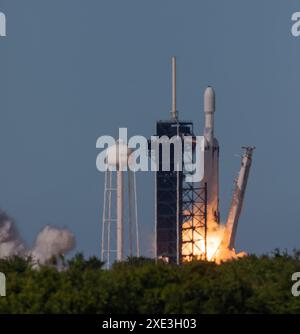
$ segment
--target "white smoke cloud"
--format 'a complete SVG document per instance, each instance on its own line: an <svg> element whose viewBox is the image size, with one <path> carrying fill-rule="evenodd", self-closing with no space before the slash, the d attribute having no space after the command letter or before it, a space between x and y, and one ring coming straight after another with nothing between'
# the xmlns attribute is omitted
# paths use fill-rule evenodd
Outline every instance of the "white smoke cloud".
<svg viewBox="0 0 300 334"><path fill-rule="evenodd" d="M4 212L0 211L0 258L10 257L15 255L19 256L23 256L25 252L25 247L19 236L18 232L15 226L13 221Z"/></svg>
<svg viewBox="0 0 300 334"><path fill-rule="evenodd" d="M31 254L34 260L41 264L47 263L53 256L56 257L63 254L67 253L75 247L75 238L72 232L67 229L60 229L49 226L46 226L38 235L36 241L35 246L31 252Z"/></svg>
<svg viewBox="0 0 300 334"><path fill-rule="evenodd" d="M65 228L61 229L47 225L42 230L38 235L34 246L32 249L28 249L24 244L20 237L16 227L12 219L4 212L0 211L0 258L6 258L14 256L31 256L36 264L45 264L54 257L59 257L59 255L65 255L75 247L75 236L71 231Z"/></svg>

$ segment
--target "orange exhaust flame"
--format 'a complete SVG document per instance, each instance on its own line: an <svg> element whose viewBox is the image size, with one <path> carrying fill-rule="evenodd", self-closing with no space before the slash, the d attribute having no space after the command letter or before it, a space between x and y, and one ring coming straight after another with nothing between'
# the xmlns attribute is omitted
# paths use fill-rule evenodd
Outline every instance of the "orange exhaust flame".
<svg viewBox="0 0 300 334"><path fill-rule="evenodd" d="M225 249L221 247L221 246L225 231L225 225L219 224L215 222L208 222L207 227L206 246L205 243L205 232L204 227L196 224L191 221L188 221L183 224L182 231L182 252L183 262L188 262L194 260L206 260L210 261L215 262L219 265L222 261L226 261L236 259L242 257L247 254L243 252L237 254L234 249Z"/></svg>

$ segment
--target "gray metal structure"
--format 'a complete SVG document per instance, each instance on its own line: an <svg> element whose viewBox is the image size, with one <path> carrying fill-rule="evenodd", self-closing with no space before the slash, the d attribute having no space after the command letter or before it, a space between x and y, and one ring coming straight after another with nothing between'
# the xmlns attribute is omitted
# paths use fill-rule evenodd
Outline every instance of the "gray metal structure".
<svg viewBox="0 0 300 334"><path fill-rule="evenodd" d="M162 259L167 262L180 264L186 260L187 255L183 255L182 251L184 246L182 241L183 225L188 219L191 223L190 228L195 230L195 226L200 224L206 226L207 206L207 185L204 187L199 184L186 182L186 172L182 166L181 171L175 169L174 145L170 148L170 171L164 171L162 168L162 151L160 147L159 169L155 174L155 255L156 259ZM159 138L163 137L172 138L177 136L183 139L184 136L194 137L192 122L179 120L176 105L176 60L174 56L172 59L172 102L171 119L158 121L156 124L156 136ZM184 154L184 149L182 146L182 157ZM202 238L205 236L198 236Z"/></svg>

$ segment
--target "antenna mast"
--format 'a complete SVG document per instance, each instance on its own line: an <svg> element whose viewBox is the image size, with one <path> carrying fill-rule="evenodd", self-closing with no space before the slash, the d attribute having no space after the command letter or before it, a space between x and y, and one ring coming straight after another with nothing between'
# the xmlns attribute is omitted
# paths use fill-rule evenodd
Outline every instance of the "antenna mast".
<svg viewBox="0 0 300 334"><path fill-rule="evenodd" d="M173 56L172 59L172 107L171 114L172 120L177 121L178 115L176 105L176 57Z"/></svg>

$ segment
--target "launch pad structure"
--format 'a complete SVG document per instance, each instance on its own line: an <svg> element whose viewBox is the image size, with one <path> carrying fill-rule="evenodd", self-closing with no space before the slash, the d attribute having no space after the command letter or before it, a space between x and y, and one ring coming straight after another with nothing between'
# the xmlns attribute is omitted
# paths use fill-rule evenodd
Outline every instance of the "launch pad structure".
<svg viewBox="0 0 300 334"><path fill-rule="evenodd" d="M207 226L207 183L201 184L197 186L194 183L184 183L182 210L183 214L182 219L181 235L186 237L181 242L181 262L187 262L193 259L195 255L202 251L199 247L200 243L204 245L203 260L207 260L207 235L208 231Z"/></svg>
<svg viewBox="0 0 300 334"><path fill-rule="evenodd" d="M155 177L155 258L164 260L169 263L173 263L180 264L194 255L194 247L197 247L195 240L204 240L206 249L207 217L207 184L202 185L198 183L186 181L187 171L181 166L180 170L175 170L174 144L170 146L170 171L162 171L162 148L159 149L159 167ZM160 138L164 136L170 139L176 136L182 138L185 136L195 137L193 130L193 123L188 121L179 121L176 106L176 60L174 56L172 59L172 108L170 120L161 120L156 123L156 136ZM188 243L191 252L183 255L182 251ZM188 239L182 240L183 232L192 237ZM189 222L189 227L183 227L185 222ZM204 233L195 227L201 226ZM181 154L184 155L184 150L182 146Z"/></svg>
<svg viewBox="0 0 300 334"><path fill-rule="evenodd" d="M192 155L194 159L197 147L192 122L179 120L176 105L176 58L172 57L172 106L170 119L157 121L156 126L156 138L162 139L166 137L170 145L169 158L171 168L167 171L163 169L163 155L161 142L159 140L159 150L158 169L155 174L155 258L171 263L181 264L195 259L199 260L220 261L239 257L244 255L235 253L235 240L237 227L241 212L252 159L253 147L243 147L246 152L242 155L241 166L235 185L234 193L226 223L221 225L219 205L219 144L214 134L215 94L214 89L209 85L204 91L204 131L203 135L204 145L203 163L204 167L203 178L198 182L188 182L191 178L188 171L183 166L185 152L184 137L191 137ZM175 151L174 138L180 139L181 151ZM178 158L174 153L182 155L180 161L181 165L178 169ZM150 145L150 156L153 157L152 145Z"/></svg>
<svg viewBox="0 0 300 334"><path fill-rule="evenodd" d="M186 182L187 171L182 168L182 171L175 170L174 148L170 147L170 171L162 171L162 161L159 159L159 169L156 173L155 178L155 230L156 258L162 259L167 262L180 264L184 261L193 256L194 251L189 254L182 254L182 250L188 242L192 251L197 245L196 240L204 239L204 244L206 239L207 207L207 184L203 186L194 182ZM190 122L171 120L169 121L158 121L156 125L156 135L159 137L166 136L169 138L176 136L193 136L193 124ZM182 240L183 232L191 236L190 240ZM186 221L190 223L188 227L182 227ZM199 226L203 227L204 234L199 230ZM183 148L181 153L184 154Z"/></svg>
<svg viewBox="0 0 300 334"><path fill-rule="evenodd" d="M252 161L253 147L243 147L244 152L241 158L241 167L235 182L235 187L228 216L225 224L221 223L219 205L219 143L214 134L215 94L213 87L209 86L204 91L204 119L203 146L196 145L199 137L194 134L193 122L179 120L176 105L176 58L172 57L172 100L171 117L167 120L160 120L156 122L156 135L148 141L148 147L150 158L155 161L155 240L154 245L155 259L179 265L194 260L205 260L219 262L242 257L244 253L235 253L235 239ZM128 186L126 190L124 181L125 175L121 167L130 164L128 160L132 152L125 143L119 140L116 145L109 148L107 152L108 165L113 166L119 166L115 173L107 172L105 176L101 258L109 268L112 258L121 262L125 259L124 244L124 212L128 211L128 241L131 255L139 256L139 239L137 213L137 203L135 173L128 171ZM188 155L190 162L194 165L200 162L204 168L201 181L194 177L195 171L189 171L185 164ZM125 211L124 197L128 198L128 207ZM169 160L168 165L165 169L165 159ZM165 144L169 146L165 152ZM112 182L113 174L116 180Z"/></svg>

